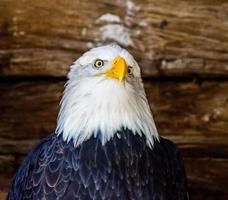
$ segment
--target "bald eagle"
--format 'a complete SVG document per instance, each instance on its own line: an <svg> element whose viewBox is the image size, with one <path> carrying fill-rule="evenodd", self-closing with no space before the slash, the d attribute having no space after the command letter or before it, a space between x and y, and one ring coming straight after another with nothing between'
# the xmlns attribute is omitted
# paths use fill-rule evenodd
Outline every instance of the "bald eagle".
<svg viewBox="0 0 228 200"><path fill-rule="evenodd" d="M176 146L170 141L159 136L149 106L144 90L139 67L131 54L126 50L115 44L112 44L91 49L74 62L68 75L68 79L63 96L55 132L40 143L28 156L22 164L14 177L8 197L9 200L53 200L57 199L62 200L184 200L188 198L184 166Z"/></svg>

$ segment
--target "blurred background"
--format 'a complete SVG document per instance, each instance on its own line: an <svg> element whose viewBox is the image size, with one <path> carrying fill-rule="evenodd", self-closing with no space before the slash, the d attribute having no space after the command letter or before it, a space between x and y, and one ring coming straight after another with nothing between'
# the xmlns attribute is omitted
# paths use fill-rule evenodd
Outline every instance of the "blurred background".
<svg viewBox="0 0 228 200"><path fill-rule="evenodd" d="M228 199L228 0L117 0L113 1L105 0L84 1L74 0L0 0L0 7L0 199L4 199L9 187L11 178L26 155L40 140L50 134L55 128L59 104L69 66L76 59L85 51L93 47L110 42L116 42L129 50L140 64L147 94L160 135L170 139L176 143L180 149L185 163L188 180L190 197L194 200L223 200Z"/></svg>

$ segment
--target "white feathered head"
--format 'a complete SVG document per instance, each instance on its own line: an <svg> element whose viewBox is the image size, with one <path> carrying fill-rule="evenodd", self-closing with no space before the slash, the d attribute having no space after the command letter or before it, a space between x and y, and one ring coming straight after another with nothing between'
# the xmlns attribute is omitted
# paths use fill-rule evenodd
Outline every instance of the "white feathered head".
<svg viewBox="0 0 228 200"><path fill-rule="evenodd" d="M125 129L129 129L135 134L143 134L146 136L148 145L153 146L154 139L158 139L158 134L156 128L148 103L144 90L139 66L130 53L116 44L108 45L94 48L83 54L79 59L74 62L68 75L69 80L66 85L63 97L61 103L61 108L59 114L56 132L58 134L62 134L64 139L68 141L73 139L76 146L99 133L103 144L110 139L121 130Z"/></svg>

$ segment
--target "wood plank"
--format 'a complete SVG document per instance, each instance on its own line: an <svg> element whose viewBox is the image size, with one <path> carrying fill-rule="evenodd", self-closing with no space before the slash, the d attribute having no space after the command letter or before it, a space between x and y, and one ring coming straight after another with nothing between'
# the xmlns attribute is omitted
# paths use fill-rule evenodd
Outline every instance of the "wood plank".
<svg viewBox="0 0 228 200"><path fill-rule="evenodd" d="M197 158L199 159L193 158L184 158L186 171L188 177L188 181L189 193L190 199L203 200L205 199L210 200L223 200L227 199L228 195L227 186L228 180L227 182L228 177L227 170L228 163L228 159L223 159L201 158Z"/></svg>
<svg viewBox="0 0 228 200"><path fill-rule="evenodd" d="M0 191L0 200L5 200L7 196L6 192L4 192Z"/></svg>
<svg viewBox="0 0 228 200"><path fill-rule="evenodd" d="M69 66L80 54L93 46L113 41L118 42L129 49L132 52L143 68L143 76L147 77L174 76L228 77L228 22L228 2L225 0L213 1L202 0L194 1L169 0L117 1L111 2L107 0L85 1L74 1L68 0L64 1L58 0L53 1L43 0L44 1L35 0L31 1L27 0L2 0L0 3L0 76L51 76L64 77L69 69ZM115 22L99 17L110 12L118 17ZM116 31L120 31L120 35L113 33L112 28Z"/></svg>

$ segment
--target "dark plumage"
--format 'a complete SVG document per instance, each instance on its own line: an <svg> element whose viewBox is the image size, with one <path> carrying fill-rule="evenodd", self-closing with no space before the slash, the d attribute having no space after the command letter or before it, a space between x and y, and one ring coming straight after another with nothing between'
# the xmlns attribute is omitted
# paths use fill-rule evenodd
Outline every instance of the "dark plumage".
<svg viewBox="0 0 228 200"><path fill-rule="evenodd" d="M19 169L13 181L11 189L8 196L8 200L43 199L51 199L88 200L92 199L101 200L182 200L188 199L187 195L186 180L183 165L178 151L174 144L168 140L160 138L160 142L156 141L152 149L149 148L144 137L123 129L109 141L102 145L99 137L93 137L83 143L79 146L75 148L72 140L68 142L63 141L62 136L54 134L45 139L32 151Z"/></svg>

